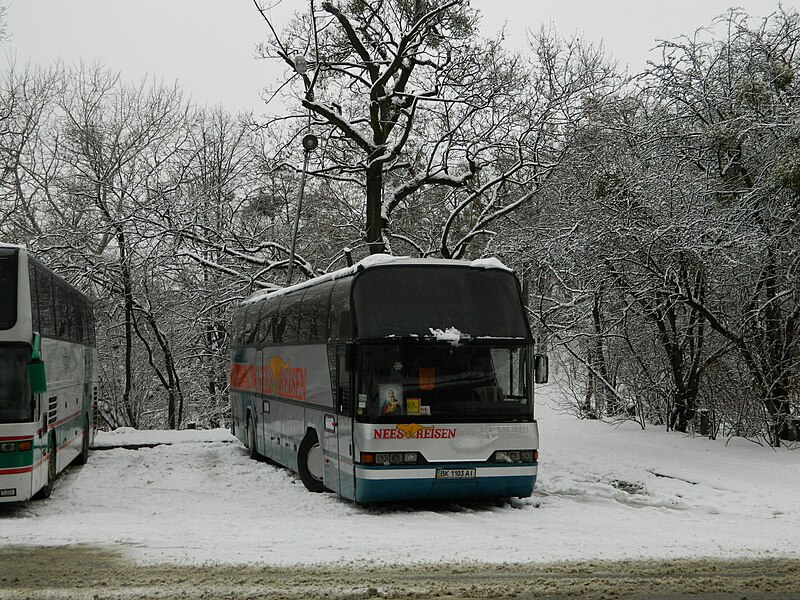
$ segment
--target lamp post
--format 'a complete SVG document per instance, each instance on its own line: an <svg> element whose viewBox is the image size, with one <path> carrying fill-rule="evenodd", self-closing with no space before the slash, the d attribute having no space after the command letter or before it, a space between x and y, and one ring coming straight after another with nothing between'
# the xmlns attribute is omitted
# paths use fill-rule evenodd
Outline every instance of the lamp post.
<svg viewBox="0 0 800 600"><path fill-rule="evenodd" d="M291 285L297 238L299 226L299 222L307 172L308 165L310 154L318 145L318 141L317 137L309 133L304 136L302 142L304 153L304 157L300 183L299 193L295 216L291 245L290 258L287 274L287 285Z"/></svg>
<svg viewBox="0 0 800 600"><path fill-rule="evenodd" d="M310 133L303 136L302 143L304 154L303 165L302 169L298 200L296 210L291 243L290 257L287 272L287 286L291 285L295 255L300 216L310 153L319 146L317 137ZM307 61L303 55L298 54L293 58L296 72L301 75L306 83L306 92L308 95L309 89L306 75L308 67ZM308 121L309 130L311 125L311 115L309 110ZM312 17L313 15L313 0L312 2Z"/></svg>

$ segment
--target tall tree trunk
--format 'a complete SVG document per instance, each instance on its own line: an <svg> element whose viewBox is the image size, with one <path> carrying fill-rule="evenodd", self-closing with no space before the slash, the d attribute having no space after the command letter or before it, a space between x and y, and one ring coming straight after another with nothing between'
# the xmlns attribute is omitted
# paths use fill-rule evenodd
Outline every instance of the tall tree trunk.
<svg viewBox="0 0 800 600"><path fill-rule="evenodd" d="M591 363L596 374L594 391L598 416L605 414L610 416L619 412L619 404L607 387L611 385L605 352L600 301L601 293L595 293L592 311L592 317L594 334L592 344L593 348L592 352Z"/></svg>
<svg viewBox="0 0 800 600"><path fill-rule="evenodd" d="M376 163L372 162L367 168L366 177L366 190L367 194L366 205L366 240L369 246L370 254L384 253L386 249L382 237L382 231L383 227L382 218L382 203L383 169L382 163Z"/></svg>
<svg viewBox="0 0 800 600"><path fill-rule="evenodd" d="M117 235L119 246L119 254L120 274L122 279L124 314L125 347L124 366L124 381L123 404L130 426L138 427L138 416L133 406L132 397L133 385L132 368L133 325L134 313L133 294L129 260L126 237L124 231L118 230Z"/></svg>

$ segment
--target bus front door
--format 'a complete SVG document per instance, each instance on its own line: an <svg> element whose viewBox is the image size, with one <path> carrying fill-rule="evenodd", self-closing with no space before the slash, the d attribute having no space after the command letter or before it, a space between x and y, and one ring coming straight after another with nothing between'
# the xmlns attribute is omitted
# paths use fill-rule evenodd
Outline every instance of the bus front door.
<svg viewBox="0 0 800 600"><path fill-rule="evenodd" d="M337 422L336 431L339 479L339 492L343 497L353 499L355 495L355 482L353 448L353 426L354 400L352 392L352 374L346 357L347 347L342 345L337 347L336 358L336 399L335 406L337 414Z"/></svg>

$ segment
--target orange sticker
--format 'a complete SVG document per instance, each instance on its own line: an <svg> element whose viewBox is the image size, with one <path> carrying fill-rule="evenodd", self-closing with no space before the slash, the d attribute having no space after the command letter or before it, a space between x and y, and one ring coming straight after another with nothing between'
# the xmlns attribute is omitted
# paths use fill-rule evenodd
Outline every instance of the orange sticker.
<svg viewBox="0 0 800 600"><path fill-rule="evenodd" d="M429 391L435 389L435 368L429 367L419 367L419 385L421 390Z"/></svg>

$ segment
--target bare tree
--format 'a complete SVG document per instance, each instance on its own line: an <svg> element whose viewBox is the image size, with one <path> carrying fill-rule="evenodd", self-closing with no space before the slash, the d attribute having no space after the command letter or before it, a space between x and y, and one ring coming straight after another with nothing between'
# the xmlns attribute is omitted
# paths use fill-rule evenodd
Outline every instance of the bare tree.
<svg viewBox="0 0 800 600"><path fill-rule="evenodd" d="M60 105L64 116L62 154L71 171L64 187L63 202L85 207L84 227L79 233L83 238L84 260L93 266L93 275L99 285L119 301L123 344L122 405L127 423L136 426L140 420L134 385L134 345L137 332L149 355L151 350L137 321L142 316L152 327L154 315L148 304L137 299L137 287L142 278L141 269L145 269L153 231L141 230L140 220L145 220L162 185L175 182L162 180L165 164L179 153L186 139L187 108L177 89L143 85L135 87L121 85L117 76L100 69L82 69L71 74L71 84ZM174 428L179 424L179 379L172 360L168 343L154 327L153 333L169 376L163 380L168 397L168 425Z"/></svg>
<svg viewBox="0 0 800 600"><path fill-rule="evenodd" d="M365 239L371 253L389 251L393 242L421 255L438 253L446 257L463 257L476 238L495 235L490 226L531 199L563 157L567 132L578 124L593 95L606 93L612 72L600 53L573 42L567 43L550 34L538 35L532 64L502 48L499 40L482 39L477 32L477 16L464 0L436 0L411 4L397 0L340 4L321 2L321 10L296 19L281 35L261 7L272 40L261 49L263 57L281 59L289 69L287 82L302 81L301 104L310 114L310 127L327 133L313 174L357 186L364 198ZM299 125L289 133L304 131L309 127L305 115L296 114ZM415 226L419 219L432 218L431 227Z"/></svg>
<svg viewBox="0 0 800 600"><path fill-rule="evenodd" d="M663 63L653 68L651 75L685 129L683 152L690 157L686 167L703 172L718 215L717 249L727 258L727 264L718 264L716 285L732 282L734 305L723 300L716 305L674 276L683 301L704 316L712 328L737 348L771 420L771 441L778 446L781 438L798 439L798 431L792 419L792 398L796 396L800 358L800 288L797 277L800 201L800 189L796 185L796 130L800 109L796 72L800 67L800 14L781 10L753 26L745 14L734 10L721 21L727 32L722 40L707 40L700 36L663 45Z"/></svg>

